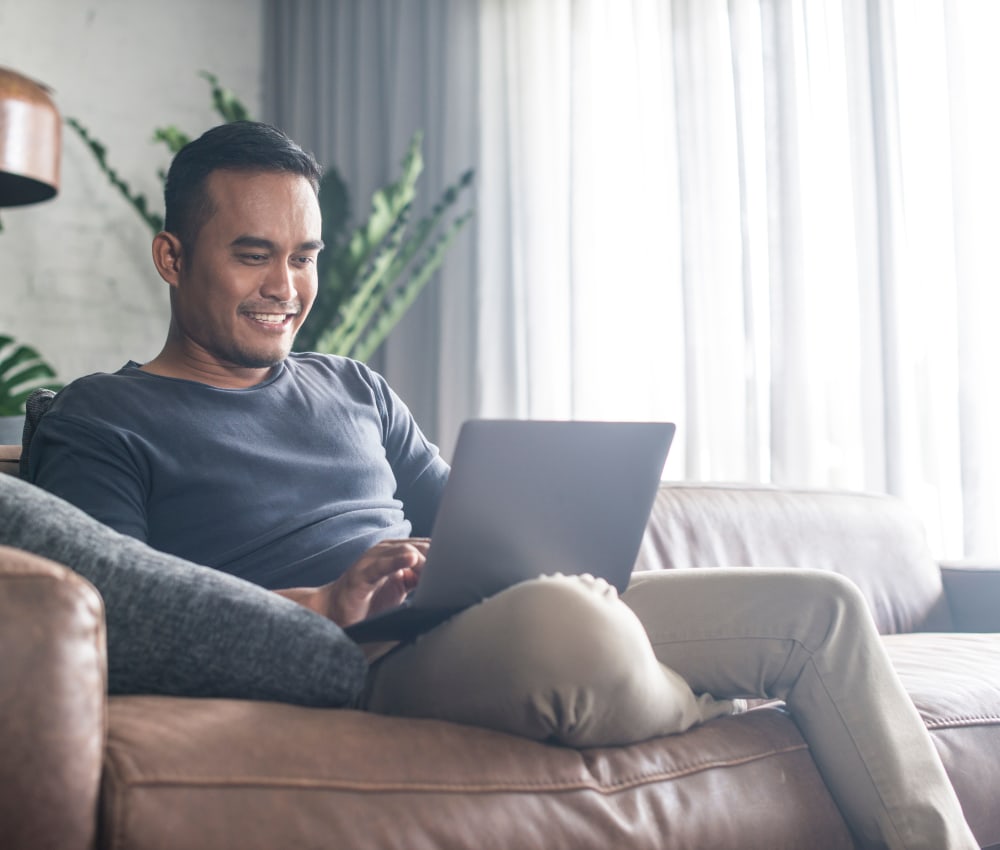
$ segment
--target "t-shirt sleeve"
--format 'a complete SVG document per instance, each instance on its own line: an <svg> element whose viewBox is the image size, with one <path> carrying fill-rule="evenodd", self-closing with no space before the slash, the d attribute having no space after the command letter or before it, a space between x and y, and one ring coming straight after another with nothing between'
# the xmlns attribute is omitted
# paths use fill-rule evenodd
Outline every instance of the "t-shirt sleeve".
<svg viewBox="0 0 1000 850"><path fill-rule="evenodd" d="M449 466L440 456L438 448L426 439L406 405L381 377L372 373L383 422L386 456L394 472L396 483L395 497L402 502L406 519L411 523L413 536L421 537L430 536L438 507L449 472Z"/></svg>
<svg viewBox="0 0 1000 850"><path fill-rule="evenodd" d="M402 488L397 488L397 497L403 502L405 518L411 523L412 535L416 537L430 537L434 522L449 470L448 465L438 455L422 474Z"/></svg>
<svg viewBox="0 0 1000 850"><path fill-rule="evenodd" d="M121 440L94 427L92 423L79 418L50 411L41 420L31 441L29 458L28 477L31 482L77 506L102 523L120 532L143 541L147 540L147 523L144 493L146 489L139 466Z"/></svg>

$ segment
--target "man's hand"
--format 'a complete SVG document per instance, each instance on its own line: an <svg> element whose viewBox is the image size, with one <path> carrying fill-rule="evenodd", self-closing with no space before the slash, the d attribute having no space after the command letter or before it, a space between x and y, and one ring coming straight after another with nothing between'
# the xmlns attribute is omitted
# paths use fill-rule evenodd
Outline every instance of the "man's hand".
<svg viewBox="0 0 1000 850"><path fill-rule="evenodd" d="M276 591L329 618L343 628L401 603L408 593L416 586L425 562L430 540L425 537L382 541L370 549L337 580L317 588L297 588Z"/></svg>

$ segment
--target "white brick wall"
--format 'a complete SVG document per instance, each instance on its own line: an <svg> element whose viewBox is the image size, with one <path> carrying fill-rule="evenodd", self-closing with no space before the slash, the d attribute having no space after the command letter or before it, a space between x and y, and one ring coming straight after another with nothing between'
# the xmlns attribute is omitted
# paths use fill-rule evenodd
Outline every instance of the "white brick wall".
<svg viewBox="0 0 1000 850"><path fill-rule="evenodd" d="M156 171L170 160L165 148L150 142L154 127L173 124L194 136L218 122L210 106L208 83L198 76L200 69L212 71L258 115L261 101L262 2L253 0L0 0L0 64L42 81L55 90L54 98L63 116L76 117L107 145L110 164L162 212L162 199ZM168 317L167 291L149 260L151 232L100 172L90 153L72 130L64 127L61 190L54 200L32 206L0 210L0 333L10 333L38 348L65 380L95 371L113 371L130 358L144 360L156 355L163 341Z"/></svg>

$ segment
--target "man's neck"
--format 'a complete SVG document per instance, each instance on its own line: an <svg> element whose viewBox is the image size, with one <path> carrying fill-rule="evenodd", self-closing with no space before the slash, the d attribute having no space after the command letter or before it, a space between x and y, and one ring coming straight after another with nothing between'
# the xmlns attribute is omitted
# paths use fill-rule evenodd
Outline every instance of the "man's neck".
<svg viewBox="0 0 1000 850"><path fill-rule="evenodd" d="M264 382L273 374L275 367L243 367L227 364L223 364L208 358L176 357L165 349L153 359L139 367L141 370L161 376L191 381L222 389L246 389Z"/></svg>

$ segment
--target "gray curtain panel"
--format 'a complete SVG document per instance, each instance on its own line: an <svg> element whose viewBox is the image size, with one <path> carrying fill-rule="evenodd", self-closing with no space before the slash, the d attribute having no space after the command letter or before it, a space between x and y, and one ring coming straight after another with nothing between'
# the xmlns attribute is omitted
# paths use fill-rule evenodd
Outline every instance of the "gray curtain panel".
<svg viewBox="0 0 1000 850"><path fill-rule="evenodd" d="M416 217L429 210L444 188L478 162L478 75L479 3L460 0L270 0L266 4L263 115L314 152L324 166L336 166L350 187L355 221L368 215L372 192L398 176L400 163L415 130L423 130L425 166L413 212ZM448 454L461 421L475 413L477 392L475 360L476 262L473 228L468 226L450 250L444 266L372 361L409 405L425 432Z"/></svg>

